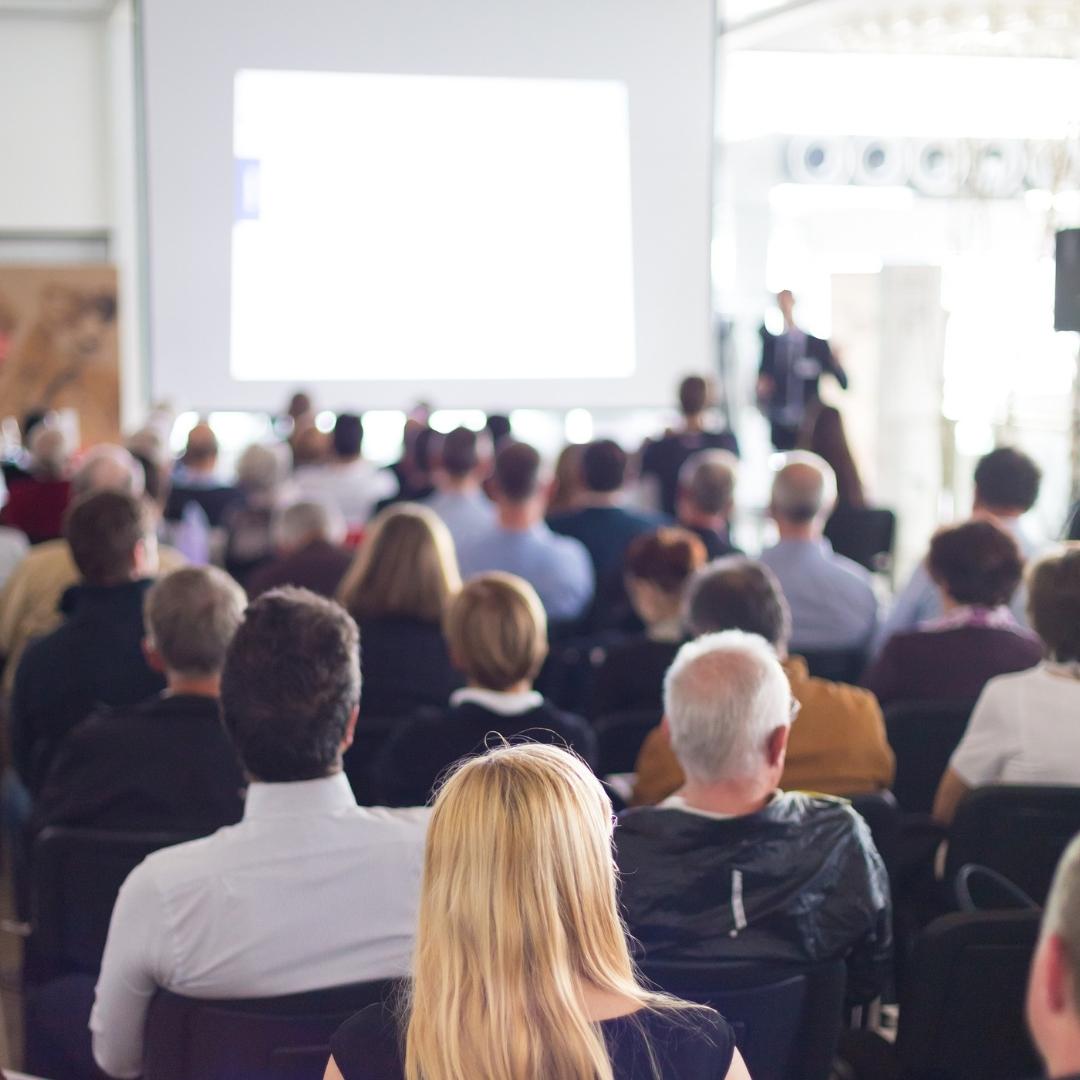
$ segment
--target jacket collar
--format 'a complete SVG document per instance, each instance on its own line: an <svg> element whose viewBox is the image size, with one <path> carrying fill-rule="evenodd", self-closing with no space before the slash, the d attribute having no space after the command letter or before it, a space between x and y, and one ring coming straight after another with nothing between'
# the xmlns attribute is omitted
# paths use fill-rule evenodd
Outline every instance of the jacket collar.
<svg viewBox="0 0 1080 1080"><path fill-rule="evenodd" d="M152 579L141 579L112 586L101 586L82 583L71 586L63 593L59 606L60 612L66 616L102 611L115 611L129 609L141 611L144 594L153 583Z"/></svg>

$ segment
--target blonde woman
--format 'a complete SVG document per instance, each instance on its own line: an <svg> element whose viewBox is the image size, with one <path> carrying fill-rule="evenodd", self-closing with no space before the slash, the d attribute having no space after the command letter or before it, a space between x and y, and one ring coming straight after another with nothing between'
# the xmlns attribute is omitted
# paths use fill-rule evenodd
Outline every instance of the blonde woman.
<svg viewBox="0 0 1080 1080"><path fill-rule="evenodd" d="M532 685L548 652L546 615L538 594L526 581L511 574L493 572L473 577L449 605L443 626L451 661L465 676L467 685L451 694L442 709L427 711L396 725L372 769L373 794L381 805L414 806L426 804L440 775L466 755L482 753L492 736L508 740L526 737L532 741L570 746L592 765L596 755L596 735L583 719L552 706Z"/></svg>
<svg viewBox="0 0 1080 1080"><path fill-rule="evenodd" d="M451 664L441 630L445 610L462 585L452 539L443 522L428 508L406 503L393 506L376 516L339 588L338 599L360 625L363 710L368 718L404 717L422 705L444 705L451 692L463 682Z"/></svg>
<svg viewBox="0 0 1080 1080"><path fill-rule="evenodd" d="M637 983L618 909L611 845L612 807L600 784L578 758L558 748L533 744L498 748L462 764L440 789L427 836L413 981L399 1018L382 1005L360 1012L334 1035L325 1080L702 1080L749 1080L727 1023L714 1011L650 992Z"/></svg>

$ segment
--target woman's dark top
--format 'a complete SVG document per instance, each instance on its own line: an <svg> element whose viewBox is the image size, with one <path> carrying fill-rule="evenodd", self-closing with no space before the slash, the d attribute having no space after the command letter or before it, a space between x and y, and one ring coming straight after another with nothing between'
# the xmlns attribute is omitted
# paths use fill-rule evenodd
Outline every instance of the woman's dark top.
<svg viewBox="0 0 1080 1080"><path fill-rule="evenodd" d="M615 713L656 710L658 723L662 709L662 692L664 676L682 643L657 641L641 636L611 647L595 673L588 715L595 718Z"/></svg>
<svg viewBox="0 0 1080 1080"><path fill-rule="evenodd" d="M1042 660L1042 647L1037 637L1018 626L1011 628L966 625L947 629L924 629L894 635L864 677L864 683L878 698L882 707L897 701L965 701L977 698L988 680L999 675L1029 669Z"/></svg>
<svg viewBox="0 0 1080 1080"><path fill-rule="evenodd" d="M361 621L360 626L360 645L362 680L362 713L369 718L406 717L422 706L444 706L453 690L463 685L463 678L452 667L440 627L436 624L405 617L388 616Z"/></svg>
<svg viewBox="0 0 1080 1080"><path fill-rule="evenodd" d="M694 1010L671 1014L643 1010L629 1016L603 1021L599 1024L611 1057L615 1080L721 1080L728 1074L734 1054L734 1036L728 1023L714 1010ZM358 1013L337 1030L331 1041L331 1051L344 1080L404 1080L402 1042L398 1020L390 1007L375 1004Z"/></svg>
<svg viewBox="0 0 1080 1080"><path fill-rule="evenodd" d="M545 700L526 711L509 715L500 714L475 701L467 700L439 710L425 710L396 725L382 751L375 760L371 772L371 782L378 804L389 806L418 806L426 804L439 777L448 767L462 758L484 752L488 744L500 736L507 739L570 746L592 766L596 756L596 738L592 730L581 717L560 711Z"/></svg>

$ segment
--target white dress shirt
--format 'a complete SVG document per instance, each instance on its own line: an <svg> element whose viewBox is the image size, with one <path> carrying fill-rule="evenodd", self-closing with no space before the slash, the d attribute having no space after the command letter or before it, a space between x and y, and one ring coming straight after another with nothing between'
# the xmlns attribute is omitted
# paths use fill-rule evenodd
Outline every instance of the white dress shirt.
<svg viewBox="0 0 1080 1080"><path fill-rule="evenodd" d="M301 498L327 503L339 509L350 528L364 525L371 517L378 503L397 494L399 489L398 481L391 471L377 468L373 463L362 458L347 462L334 462L299 467L294 474L294 484Z"/></svg>
<svg viewBox="0 0 1080 1080"><path fill-rule="evenodd" d="M128 1079L142 1074L143 1026L149 1002L158 987L199 998L269 997L407 974L411 968L428 809L359 808L344 773L325 778L295 783L252 783L248 790L243 821L205 838L153 853L127 877L114 909L90 1022L96 1061L109 1076Z"/></svg>

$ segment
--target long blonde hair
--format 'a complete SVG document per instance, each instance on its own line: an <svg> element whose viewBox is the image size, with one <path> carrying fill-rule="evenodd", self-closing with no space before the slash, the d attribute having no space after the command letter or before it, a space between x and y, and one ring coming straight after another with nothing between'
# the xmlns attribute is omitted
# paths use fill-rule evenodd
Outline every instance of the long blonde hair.
<svg viewBox="0 0 1080 1080"><path fill-rule="evenodd" d="M440 518L428 508L413 504L402 504L387 508L373 520L338 590L337 599L357 621L388 616L403 616L440 624L449 601L461 588L461 580L452 537Z"/></svg>
<svg viewBox="0 0 1080 1080"><path fill-rule="evenodd" d="M611 1063L600 1028L588 1019L582 993L583 985L636 1000L644 1006L670 1008L680 1002L646 990L637 982L617 904L615 871L611 848L611 804L603 788L579 758L553 746L526 744L497 748L460 766L439 790L428 834L404 1062L407 1080L613 1080Z"/></svg>

